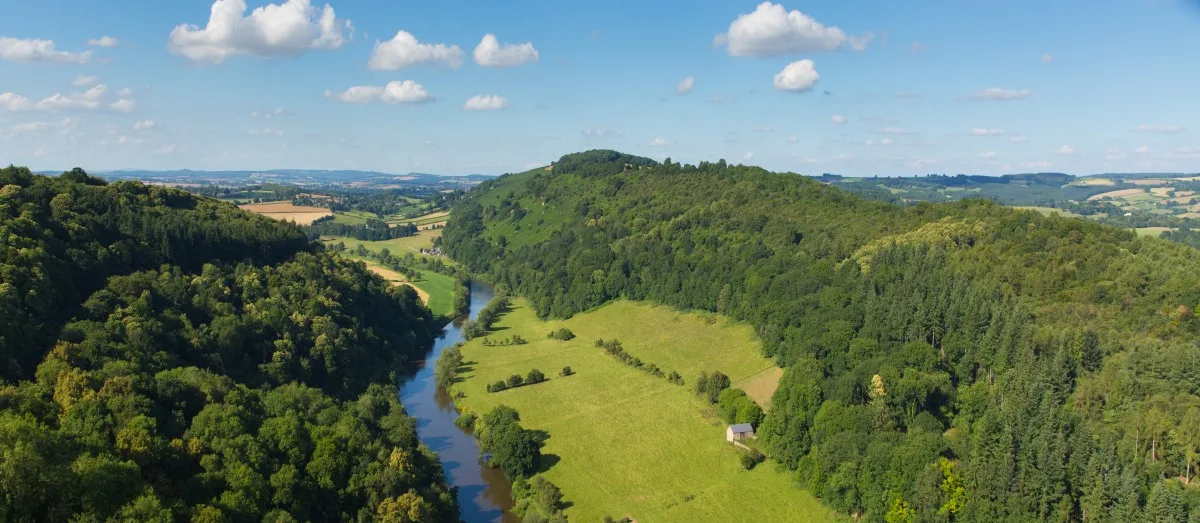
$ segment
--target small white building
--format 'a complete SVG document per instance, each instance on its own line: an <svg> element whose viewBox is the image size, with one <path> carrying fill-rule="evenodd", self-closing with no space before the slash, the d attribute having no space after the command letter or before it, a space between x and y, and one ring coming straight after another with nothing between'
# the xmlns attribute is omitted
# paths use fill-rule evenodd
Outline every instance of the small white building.
<svg viewBox="0 0 1200 523"><path fill-rule="evenodd" d="M731 443L735 441L742 440L754 437L754 431L752 425L748 423L742 423L727 426L726 437L727 441Z"/></svg>

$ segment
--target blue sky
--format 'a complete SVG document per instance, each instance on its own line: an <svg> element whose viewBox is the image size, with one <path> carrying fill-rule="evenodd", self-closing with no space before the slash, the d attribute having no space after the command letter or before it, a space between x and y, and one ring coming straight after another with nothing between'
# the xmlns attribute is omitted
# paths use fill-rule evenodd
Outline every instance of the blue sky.
<svg viewBox="0 0 1200 523"><path fill-rule="evenodd" d="M565 153L601 147L688 163L721 159L807 174L894 175L941 173L1200 171L1200 6L1183 0L845 2L840 0L770 3L747 1L439 2L255 0L130 1L113 4L79 0L8 2L0 28L0 161L42 169L190 168L195 169L341 168L450 174L512 172L547 163ZM477 49L489 33L495 40Z"/></svg>

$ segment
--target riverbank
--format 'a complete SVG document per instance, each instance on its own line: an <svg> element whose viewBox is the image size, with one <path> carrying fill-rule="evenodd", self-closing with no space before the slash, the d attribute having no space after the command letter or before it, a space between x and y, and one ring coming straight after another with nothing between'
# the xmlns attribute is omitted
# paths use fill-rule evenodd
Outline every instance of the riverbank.
<svg viewBox="0 0 1200 523"><path fill-rule="evenodd" d="M458 414L450 397L436 385L433 376L434 363L443 351L462 341L461 320L447 324L441 337L437 339L426 358L400 386L400 398L408 414L417 420L417 433L421 442L439 455L448 482L457 489L463 520L469 522L493 522L514 523L518 521L510 512L512 505L511 485L499 470L483 466L479 460L479 447L473 435L453 424ZM471 288L470 311L473 318L493 296L490 286L475 282Z"/></svg>
<svg viewBox="0 0 1200 523"><path fill-rule="evenodd" d="M740 463L741 453L724 442L724 424L713 409L691 392L698 372L720 370L736 383L774 374L771 363L763 357L751 328L717 316L680 313L665 307L622 301L561 321L540 322L524 300L515 299L511 311L503 315L487 338L493 342L518 335L529 342L521 345L485 346L481 337L463 345L464 369L454 390L465 395L456 402L467 411L484 413L502 403L518 410L524 427L549 433L544 449L543 475L562 489L571 521L598 521L605 516L629 516L646 521L830 521L838 518L806 491L793 487L789 474L776 472L770 462L747 472ZM685 378L684 386L624 364L594 345L597 338L620 340L629 354L668 373L675 370ZM516 373L523 376L536 367L550 379L544 382L489 394L486 386ZM560 328L567 328L577 336L568 342L548 338L549 333ZM571 367L573 375L559 376L566 365Z"/></svg>

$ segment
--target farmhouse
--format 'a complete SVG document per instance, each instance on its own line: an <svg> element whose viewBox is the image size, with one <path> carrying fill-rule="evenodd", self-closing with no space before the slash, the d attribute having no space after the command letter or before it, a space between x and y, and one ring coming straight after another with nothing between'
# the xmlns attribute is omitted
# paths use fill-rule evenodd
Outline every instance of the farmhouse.
<svg viewBox="0 0 1200 523"><path fill-rule="evenodd" d="M746 439L754 437L754 431L752 425L748 423L729 425L726 432L726 438L728 442Z"/></svg>

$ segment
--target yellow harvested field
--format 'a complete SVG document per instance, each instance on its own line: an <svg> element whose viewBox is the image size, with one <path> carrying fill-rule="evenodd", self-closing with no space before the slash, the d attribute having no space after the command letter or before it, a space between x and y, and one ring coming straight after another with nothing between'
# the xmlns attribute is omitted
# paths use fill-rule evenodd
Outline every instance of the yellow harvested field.
<svg viewBox="0 0 1200 523"><path fill-rule="evenodd" d="M1103 178L1084 177L1077 180L1074 183L1081 186L1110 186L1115 185L1115 182L1109 179Z"/></svg>
<svg viewBox="0 0 1200 523"><path fill-rule="evenodd" d="M408 281L404 275L374 263L367 263L367 268L392 283L398 285L404 285L409 287L416 291L423 303L429 304L429 294L415 285Z"/></svg>
<svg viewBox="0 0 1200 523"><path fill-rule="evenodd" d="M431 230L435 228L435 226L441 227L445 225L447 221L439 221L441 222L436 222L418 226L417 230L422 231Z"/></svg>
<svg viewBox="0 0 1200 523"><path fill-rule="evenodd" d="M267 202L265 203L239 205L241 209L282 221L292 221L299 225L310 225L316 220L334 214L330 209L318 207L296 206L289 202Z"/></svg>
<svg viewBox="0 0 1200 523"><path fill-rule="evenodd" d="M1088 201L1093 201L1102 199L1106 197L1117 198L1145 192L1145 189L1125 189L1121 190L1111 191L1098 194L1088 197Z"/></svg>
<svg viewBox="0 0 1200 523"><path fill-rule="evenodd" d="M1178 191L1177 190L1176 195L1180 197L1190 196L1194 196L1196 193L1196 191Z"/></svg>
<svg viewBox="0 0 1200 523"><path fill-rule="evenodd" d="M748 396L761 406L765 410L769 410L773 395L778 386L784 372L782 368L773 365L761 371L734 384L744 390Z"/></svg>
<svg viewBox="0 0 1200 523"><path fill-rule="evenodd" d="M1157 196L1167 196L1169 192L1174 189L1171 187L1157 187L1150 189L1150 192Z"/></svg>
<svg viewBox="0 0 1200 523"><path fill-rule="evenodd" d="M1136 185L1149 186L1154 186L1165 185L1169 182L1161 179L1134 179L1132 180L1126 180L1126 182L1132 184Z"/></svg>

